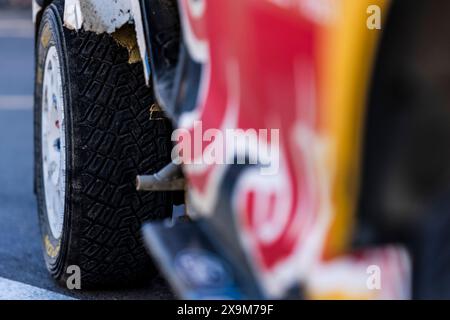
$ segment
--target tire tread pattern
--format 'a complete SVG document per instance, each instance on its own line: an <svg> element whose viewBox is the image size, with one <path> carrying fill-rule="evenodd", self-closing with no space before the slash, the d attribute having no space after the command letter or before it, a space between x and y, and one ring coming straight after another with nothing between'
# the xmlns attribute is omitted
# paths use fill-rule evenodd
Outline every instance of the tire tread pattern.
<svg viewBox="0 0 450 320"><path fill-rule="evenodd" d="M152 270L150 259L142 244L140 233L141 226L144 221L171 217L172 203L169 193L140 193L135 190L135 179L138 174L154 173L170 161L170 139L171 127L168 120L149 120L149 109L154 100L151 90L145 85L142 64L128 64L128 50L119 46L109 34L98 35L91 32L80 31L76 32L64 29L68 54L69 68L71 81L73 134L72 209L72 222L79 224L69 246L69 251L76 252L72 257L81 268L83 285L99 287L99 286L124 285L138 282Z"/></svg>

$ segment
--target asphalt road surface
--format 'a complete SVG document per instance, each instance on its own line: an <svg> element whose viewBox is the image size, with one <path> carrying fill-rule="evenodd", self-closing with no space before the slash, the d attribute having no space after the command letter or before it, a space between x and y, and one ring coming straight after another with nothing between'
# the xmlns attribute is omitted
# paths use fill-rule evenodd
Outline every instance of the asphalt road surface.
<svg viewBox="0 0 450 320"><path fill-rule="evenodd" d="M148 283L144 283L142 288L133 290L92 292L73 291L62 288L51 279L46 270L42 255L35 199L32 186L33 168L33 121L32 106L34 58L33 49L33 28L30 12L0 11L0 299L165 299L173 297L163 279L158 278Z"/></svg>

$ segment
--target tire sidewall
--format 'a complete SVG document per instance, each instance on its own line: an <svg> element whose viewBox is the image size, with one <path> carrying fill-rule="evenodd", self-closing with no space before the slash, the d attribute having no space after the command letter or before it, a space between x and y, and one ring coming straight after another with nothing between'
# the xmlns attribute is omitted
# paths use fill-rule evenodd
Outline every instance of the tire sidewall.
<svg viewBox="0 0 450 320"><path fill-rule="evenodd" d="M66 257L70 235L71 226L71 210L70 205L72 166L72 146L71 135L72 129L71 118L70 83L68 71L68 58L66 54L63 26L61 16L62 14L56 5L52 4L46 10L42 18L36 43L35 120L35 161L36 189L38 204L39 218L44 256L47 267L50 272L56 279L60 279L64 274L64 270L66 266ZM63 230L61 237L57 239L52 234L48 220L43 176L42 161L42 132L41 128L42 104L42 95L45 64L48 51L52 46L56 47L60 63L63 92L65 120L66 131L65 132L66 147L65 151L66 165L64 221Z"/></svg>

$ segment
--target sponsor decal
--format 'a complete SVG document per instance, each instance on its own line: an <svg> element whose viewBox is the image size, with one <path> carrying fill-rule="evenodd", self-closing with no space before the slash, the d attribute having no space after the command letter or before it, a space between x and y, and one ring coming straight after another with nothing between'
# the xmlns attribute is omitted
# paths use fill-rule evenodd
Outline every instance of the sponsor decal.
<svg viewBox="0 0 450 320"><path fill-rule="evenodd" d="M230 273L224 262L215 255L205 250L196 249L194 250L187 250L183 251L176 256L174 263L175 271L179 276L187 285L201 289L215 288L219 288L227 286L231 284L232 278Z"/></svg>
<svg viewBox="0 0 450 320"><path fill-rule="evenodd" d="M52 258L56 258L58 255L60 251L60 240L56 246L52 244L48 235L45 235L44 240L44 244L45 250L48 256Z"/></svg>

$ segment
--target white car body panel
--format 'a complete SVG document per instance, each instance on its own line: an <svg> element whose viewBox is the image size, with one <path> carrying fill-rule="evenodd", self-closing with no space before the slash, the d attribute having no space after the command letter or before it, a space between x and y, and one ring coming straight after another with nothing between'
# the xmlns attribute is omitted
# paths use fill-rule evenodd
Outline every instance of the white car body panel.
<svg viewBox="0 0 450 320"><path fill-rule="evenodd" d="M141 11L139 1L135 0L119 0L115 1L107 0L66 0L64 11L64 26L69 29L74 30L78 30L82 28L87 31L98 33L112 33L127 23L134 23L138 45L143 64L147 83L150 83L150 67L148 61L146 42ZM37 4L36 0L33 0L33 19L36 23L36 16L42 8Z"/></svg>

